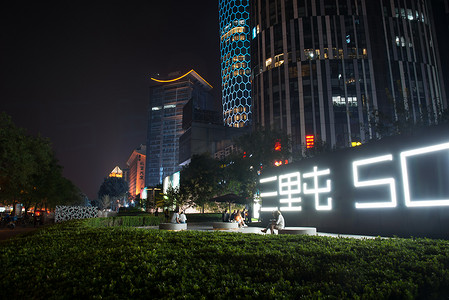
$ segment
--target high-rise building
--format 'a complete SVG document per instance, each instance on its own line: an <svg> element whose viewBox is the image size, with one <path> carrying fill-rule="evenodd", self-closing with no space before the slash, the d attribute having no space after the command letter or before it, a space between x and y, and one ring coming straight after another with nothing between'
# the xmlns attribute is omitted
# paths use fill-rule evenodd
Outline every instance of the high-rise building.
<svg viewBox="0 0 449 300"><path fill-rule="evenodd" d="M306 148L306 136L313 137L315 141L321 140L333 147L345 147L379 137L382 128L398 122L413 122L427 124L436 124L445 105L439 70L439 56L434 44L435 34L428 0L256 0L251 3L252 37L252 64L253 124L283 130L292 136L293 151Z"/></svg>
<svg viewBox="0 0 449 300"><path fill-rule="evenodd" d="M110 172L109 177L115 177L122 178L123 176L123 171L119 168L121 167L117 166Z"/></svg>
<svg viewBox="0 0 449 300"><path fill-rule="evenodd" d="M434 24L437 38L440 59L441 61L441 73L445 88L444 93L445 91L446 105L448 100L449 94L449 56L446 51L449 49L449 41L448 37L449 29L449 0L432 0L431 3L433 7Z"/></svg>
<svg viewBox="0 0 449 300"><path fill-rule="evenodd" d="M251 116L251 77L250 54L250 38L249 15L250 9L249 0L219 0L219 9L220 39L221 65L222 91L223 121L227 126L238 127L244 127L250 124Z"/></svg>
<svg viewBox="0 0 449 300"><path fill-rule="evenodd" d="M178 73L169 74L169 79L151 78L155 85L150 88L150 98L148 112L147 146L146 159L146 174L145 178L146 186L155 186L162 183L164 178L180 170L179 161L179 137L185 132L182 127L183 119L183 107L190 99L196 99L192 102L206 110L215 107L213 98L211 94L212 86L195 71L192 70L184 74Z"/></svg>
<svg viewBox="0 0 449 300"><path fill-rule="evenodd" d="M127 161L128 170L128 174L127 178L129 189L129 195L133 198L141 193L141 191L145 186L145 173L146 151L146 145L141 145L134 150L130 156Z"/></svg>

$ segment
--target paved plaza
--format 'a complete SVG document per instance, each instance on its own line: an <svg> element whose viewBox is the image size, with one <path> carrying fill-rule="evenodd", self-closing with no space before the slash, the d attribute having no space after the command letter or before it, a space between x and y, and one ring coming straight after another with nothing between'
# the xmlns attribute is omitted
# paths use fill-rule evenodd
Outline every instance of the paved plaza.
<svg viewBox="0 0 449 300"><path fill-rule="evenodd" d="M246 233L263 234L270 234L270 232L264 233L260 231L265 227L255 226L251 226L237 229L221 230L214 230L212 227L212 223L187 223L187 230L209 231L212 232L216 231L225 232L243 233L248 234ZM26 234L30 233L39 229L39 227L17 227L11 231L11 229L3 228L0 229L0 241L6 240L20 234ZM373 236L367 236L355 235L341 234L329 233L317 232L317 236L323 236L355 238L376 238ZM150 226L146 227L142 227L140 228L153 229L159 229L159 226Z"/></svg>

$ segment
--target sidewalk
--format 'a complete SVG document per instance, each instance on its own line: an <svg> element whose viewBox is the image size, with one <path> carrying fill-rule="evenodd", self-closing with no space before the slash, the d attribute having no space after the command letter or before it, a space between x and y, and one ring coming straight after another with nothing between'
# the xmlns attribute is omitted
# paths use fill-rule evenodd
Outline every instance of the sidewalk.
<svg viewBox="0 0 449 300"><path fill-rule="evenodd" d="M269 236L270 232L265 233L261 232L262 229L266 229L264 227L254 226L250 226L242 228L225 230L214 230L212 227L212 223L187 223L187 230L191 230L206 231L214 232L219 231L219 232L252 233L264 235L268 234ZM373 236L354 235L344 234L327 233L317 232L317 236L326 236L338 238L339 237L343 238L372 239L377 238ZM150 226L148 227L139 227L145 229L158 229L158 226Z"/></svg>
<svg viewBox="0 0 449 300"><path fill-rule="evenodd" d="M260 235L270 234L268 230L267 234L260 231L265 227L246 227L237 229L221 230L214 230L211 223L187 223L187 230L209 231L212 232L220 231L221 232L247 233L262 234ZM13 230L6 228L0 228L0 241L7 240L17 235L22 234L26 234L37 230L43 226L38 227L17 227ZM356 238L361 239L365 238L370 239L377 237L371 236L353 235L343 234L327 233L317 232L317 236L326 236L338 238L338 237L347 238ZM147 227L138 227L144 229L159 229L159 226L149 226Z"/></svg>
<svg viewBox="0 0 449 300"><path fill-rule="evenodd" d="M8 240L9 239L17 235L22 234L26 234L30 232L33 232L37 230L42 227L15 227L17 228L10 230L12 229L4 228L0 228L0 241Z"/></svg>

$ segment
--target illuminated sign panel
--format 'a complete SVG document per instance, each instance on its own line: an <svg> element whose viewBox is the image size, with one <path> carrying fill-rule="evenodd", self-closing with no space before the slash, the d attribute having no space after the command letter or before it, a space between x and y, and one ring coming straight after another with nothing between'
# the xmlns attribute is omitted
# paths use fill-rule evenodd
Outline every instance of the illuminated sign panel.
<svg viewBox="0 0 449 300"><path fill-rule="evenodd" d="M314 146L314 135L307 135L306 138L306 147L309 148L313 148Z"/></svg>
<svg viewBox="0 0 449 300"><path fill-rule="evenodd" d="M317 226L317 229L327 232L369 234L385 234L411 236L444 237L449 238L449 232L445 228L449 228L449 129L446 125L446 130L439 129L424 139L415 139L408 137L396 137L353 148L327 154L277 168L264 172L260 177L260 195L262 200L261 215L276 210L283 211L288 226Z"/></svg>
<svg viewBox="0 0 449 300"><path fill-rule="evenodd" d="M381 163L387 161L393 161L393 156L389 154L389 155L380 156L362 160L354 161L353 164L353 174L354 186L358 188L363 187L374 186L389 185L390 190L391 194L391 198L387 201L376 202L379 200L367 203L362 203L356 202L355 205L356 208L380 208L397 207L397 201L395 183L395 178L386 178L370 180L360 181L359 178L358 171L360 166L368 165L369 166L377 163Z"/></svg>
<svg viewBox="0 0 449 300"><path fill-rule="evenodd" d="M402 152L400 156L401 160L401 167L403 179L403 183L405 203L407 207L415 207L438 206L449 206L449 195L443 199L422 199L420 200L416 199L412 199L411 192L410 181L409 177L411 172L407 166L408 162L414 159L418 159L421 157L436 157L440 155L444 155L449 158L449 143L445 143L437 145L421 148L408 151ZM442 180L449 184L449 177ZM448 164L445 166L449 168Z"/></svg>

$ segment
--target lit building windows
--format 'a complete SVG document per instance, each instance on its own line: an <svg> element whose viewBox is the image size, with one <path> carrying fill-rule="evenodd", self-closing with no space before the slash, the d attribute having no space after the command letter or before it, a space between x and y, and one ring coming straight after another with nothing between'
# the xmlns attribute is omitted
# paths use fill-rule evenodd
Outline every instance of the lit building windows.
<svg viewBox="0 0 449 300"><path fill-rule="evenodd" d="M251 94L250 92L251 84L250 55L250 37L251 31L249 25L249 0L238 1L228 0L219 0L219 6L220 40L222 91L223 121L227 126L238 127L243 127L250 123L251 110L240 113L233 111L234 106L243 105L251 109ZM239 114L238 118L235 117Z"/></svg>
<svg viewBox="0 0 449 300"><path fill-rule="evenodd" d="M353 141L365 143L379 134L376 122L381 122L374 112L385 112L384 118L388 119L392 129L399 118L436 124L445 105L439 61L435 51L433 20L428 19L429 1L411 0L382 1L378 0L360 0L358 8L348 5L348 1L295 1L296 13L291 11L292 5L281 5L274 1L251 1L251 9L254 13L250 32L252 60L251 64L254 123L262 127L280 127L291 135L293 147L299 150L304 146L306 132L314 132L317 139L333 147L349 147ZM285 68L285 72L277 70L275 68Z"/></svg>
<svg viewBox="0 0 449 300"><path fill-rule="evenodd" d="M268 69L269 65L270 67L272 63L272 58L268 58L267 60L266 58L265 65Z"/></svg>
<svg viewBox="0 0 449 300"><path fill-rule="evenodd" d="M345 97L337 96L333 96L332 99L334 105L337 106L342 106L346 105L346 102ZM354 107L358 105L357 102L357 97L348 97L348 106L354 106Z"/></svg>
<svg viewBox="0 0 449 300"><path fill-rule="evenodd" d="M276 55L275 58L275 67L277 67L281 66L284 62L284 54L278 54L280 55Z"/></svg>

